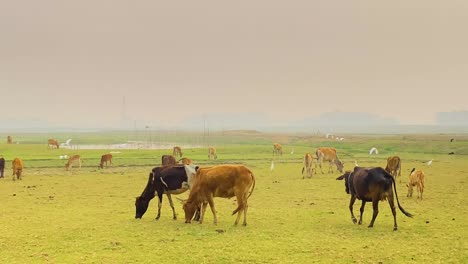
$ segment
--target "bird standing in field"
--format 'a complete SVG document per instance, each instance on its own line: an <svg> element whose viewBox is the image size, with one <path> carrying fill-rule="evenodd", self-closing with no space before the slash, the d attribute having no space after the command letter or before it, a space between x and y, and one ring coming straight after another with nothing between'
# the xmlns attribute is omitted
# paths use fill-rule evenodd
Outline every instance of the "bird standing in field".
<svg viewBox="0 0 468 264"><path fill-rule="evenodd" d="M355 167L359 167L359 166L356 160L354 162Z"/></svg>
<svg viewBox="0 0 468 264"><path fill-rule="evenodd" d="M433 161L433 159L432 159L426 163L428 166L432 166L431 165Z"/></svg>

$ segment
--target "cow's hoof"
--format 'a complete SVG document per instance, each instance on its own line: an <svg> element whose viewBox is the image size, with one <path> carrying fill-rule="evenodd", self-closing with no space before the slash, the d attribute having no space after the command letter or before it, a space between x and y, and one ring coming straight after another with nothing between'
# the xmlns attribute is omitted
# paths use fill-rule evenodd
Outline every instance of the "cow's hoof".
<svg viewBox="0 0 468 264"><path fill-rule="evenodd" d="M355 225L357 223L357 219L356 218L352 218L352 221Z"/></svg>
<svg viewBox="0 0 468 264"><path fill-rule="evenodd" d="M394 226L393 231L397 231L398 229L399 228L395 227Z"/></svg>
<svg viewBox="0 0 468 264"><path fill-rule="evenodd" d="M372 228L373 226L374 225L369 225L368 228Z"/></svg>
<svg viewBox="0 0 468 264"><path fill-rule="evenodd" d="M362 223L362 221L360 221L359 220L358 225L361 225Z"/></svg>

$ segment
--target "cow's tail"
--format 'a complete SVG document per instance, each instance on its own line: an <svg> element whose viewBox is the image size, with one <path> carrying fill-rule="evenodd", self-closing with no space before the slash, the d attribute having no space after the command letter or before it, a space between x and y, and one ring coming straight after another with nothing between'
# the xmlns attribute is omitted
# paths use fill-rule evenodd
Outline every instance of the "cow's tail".
<svg viewBox="0 0 468 264"><path fill-rule="evenodd" d="M254 190L255 186L255 177L253 173L251 171L250 174L252 178L253 182L251 190L247 198L249 198L252 194Z"/></svg>
<svg viewBox="0 0 468 264"><path fill-rule="evenodd" d="M253 173L251 172L250 171L250 175L252 178L253 182L252 187L249 194L244 202L245 202L245 204L247 203L247 199L251 196L255 188L255 178ZM243 204L241 205L240 205L233 211L232 215L236 214L239 210L243 209L245 205Z"/></svg>
<svg viewBox="0 0 468 264"><path fill-rule="evenodd" d="M398 206L402 213L403 213L407 216L409 217L413 217L413 215L402 208L402 206L400 205L397 193L396 185L395 180L392 176L391 179L392 180L394 189L397 202Z"/></svg>

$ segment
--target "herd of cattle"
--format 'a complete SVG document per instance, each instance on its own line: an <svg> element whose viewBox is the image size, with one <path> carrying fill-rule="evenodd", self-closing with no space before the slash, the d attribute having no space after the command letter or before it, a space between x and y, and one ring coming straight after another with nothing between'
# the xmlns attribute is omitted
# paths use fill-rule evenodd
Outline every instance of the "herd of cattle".
<svg viewBox="0 0 468 264"><path fill-rule="evenodd" d="M186 223L190 223L194 219L202 223L208 203L212 212L215 224L218 222L213 197L229 198L236 197L237 207L232 214L237 214L236 225L244 214L243 225L247 224L248 199L253 193L255 186L255 177L251 170L243 165L219 165L202 168L194 165L190 159L183 157L182 148L175 146L172 155L162 155L161 160L161 166L154 167L149 174L148 181L142 193L135 201L136 214L134 218L141 218L147 210L150 202L154 197L158 196L158 212L155 220L160 219L163 193L167 196L173 212L173 219L177 218L171 195L182 193L190 189L189 198L183 202ZM352 196L349 206L352 222L361 224L366 202L372 202L373 208L373 217L368 227L372 227L378 214L378 204L380 200L388 200L394 219L394 230L397 230L396 213L394 202L394 193L400 210L408 217L413 217L410 213L404 210L399 203L396 187L396 177L401 175L401 159L397 156L388 157L385 169L378 167L360 167L356 165L352 171L343 172L344 164L338 157L336 149L329 147L321 147L316 149L315 154L305 153L302 170L303 178L313 176L318 166L323 174L322 163L329 162L328 173L332 173L335 166L339 172L344 173L335 180L345 180L345 191ZM424 171L412 169L409 179L407 196L411 198L415 185L418 192L418 198L422 199L424 188ZM19 157L12 160L13 180L21 179L23 167L23 162ZM64 166L68 172L75 162L81 167L81 155L72 155ZM355 217L353 211L353 206L356 199L362 200L359 223ZM99 166L101 168L112 164L112 154L103 154ZM283 155L282 145L276 142L273 146L273 155ZM216 148L208 147L208 159L217 159ZM0 157L0 178L4 177L5 159ZM60 148L56 139L48 139L48 147ZM9 143L12 138L8 138ZM177 155L180 159L176 160Z"/></svg>
<svg viewBox="0 0 468 264"><path fill-rule="evenodd" d="M160 218L162 203L162 196L166 194L173 212L173 220L177 218L171 194L179 194L191 190L188 199L183 202L186 223L190 223L194 219L202 223L208 203L212 211L215 225L217 221L216 211L213 198L218 197L228 198L235 197L238 205L232 214L238 214L235 223L237 225L242 214L244 214L243 226L247 224L248 199L251 195L255 187L255 177L251 170L243 165L220 165L201 168L190 163L177 164L175 153L181 153L180 147L175 147L172 155L162 155L161 166L153 168L149 175L147 184L141 195L135 199L136 214L134 218L140 219L147 211L150 201L158 195L158 212L155 220ZM377 167L369 168L355 166L353 170L344 172L337 180L345 180L345 190L351 197L349 208L353 222L361 224L366 202L372 202L374 213L369 227L373 227L376 218L378 214L378 204L380 200L388 200L394 217L394 230L397 230L396 213L394 202L394 191L399 209L408 217L413 217L410 213L403 209L399 202L396 187L395 178L401 175L401 160L398 156L388 157L386 168ZM335 165L338 171L343 173L344 164L339 159L335 148L318 148L315 152L315 157L309 153L305 153L302 172L303 178L312 176L318 165L323 173L322 162L329 162L328 172L332 172ZM421 200L424 187L424 173L420 170L411 170L407 196L412 196L413 188L416 185ZM357 198L362 201L360 218L358 223L353 212L353 204ZM276 142L273 146L273 155L283 155L282 146Z"/></svg>

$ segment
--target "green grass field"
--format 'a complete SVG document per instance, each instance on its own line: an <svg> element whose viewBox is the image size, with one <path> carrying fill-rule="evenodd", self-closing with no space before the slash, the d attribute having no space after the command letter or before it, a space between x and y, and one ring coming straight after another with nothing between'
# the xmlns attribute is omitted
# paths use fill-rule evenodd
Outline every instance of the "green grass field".
<svg viewBox="0 0 468 264"><path fill-rule="evenodd" d="M172 220L172 212L166 197L164 197L161 218L156 222L157 201L153 199L147 212L140 221L135 219L134 200L144 189L150 169L159 164L161 154L170 154L172 150L123 150L114 156L114 166L103 170L98 169L99 158L107 150L49 150L44 143L48 135L27 134L14 137L21 138L20 144L8 145L0 143L0 153L6 159L5 178L0 180L0 263L468 263L468 206L466 200L468 181L468 135L408 135L404 136L348 135L343 142L328 141L323 137L304 135L282 135L238 132L233 134L213 134L209 142L218 149L218 161L207 161L207 148L185 149L183 154L201 166L228 163L242 163L251 168L256 177L256 188L249 201L248 226L234 226L235 217L230 214L236 207L234 199L215 199L218 215L218 226L212 223L212 214L208 208L204 224L185 224L181 203L176 205L178 220ZM393 232L393 218L387 202L381 202L374 228L367 228L372 215L372 205L367 204L362 226L353 224L348 210L349 196L345 192L344 182L334 180L341 174L316 174L312 179L301 179L302 156L320 146L335 146L347 170L353 169L355 159L362 166L385 166L387 156L398 155L402 158L402 182L396 185L402 207L414 214L410 219L397 210L398 231ZM424 170L427 178L423 201L406 197L408 175L412 167ZM103 141L107 144L128 140L128 136L117 133L105 136L97 133L72 135L82 144L99 143ZM58 159L60 155L77 153L83 157L83 168L66 172L64 168L65 161ZM11 181L11 159L21 156L25 165L22 181ZM283 143L285 155L275 159L275 170L270 172L273 142ZM181 134L164 140L187 143L203 141L200 136ZM379 149L380 155L369 156L368 150L374 146ZM354 210L358 217L360 202L356 202ZM422 163L434 159L432 167ZM183 199L188 198L188 192L178 196ZM62 143L69 136L60 134ZM451 137L457 138L454 142L448 142ZM453 150L457 155L446 155Z"/></svg>

